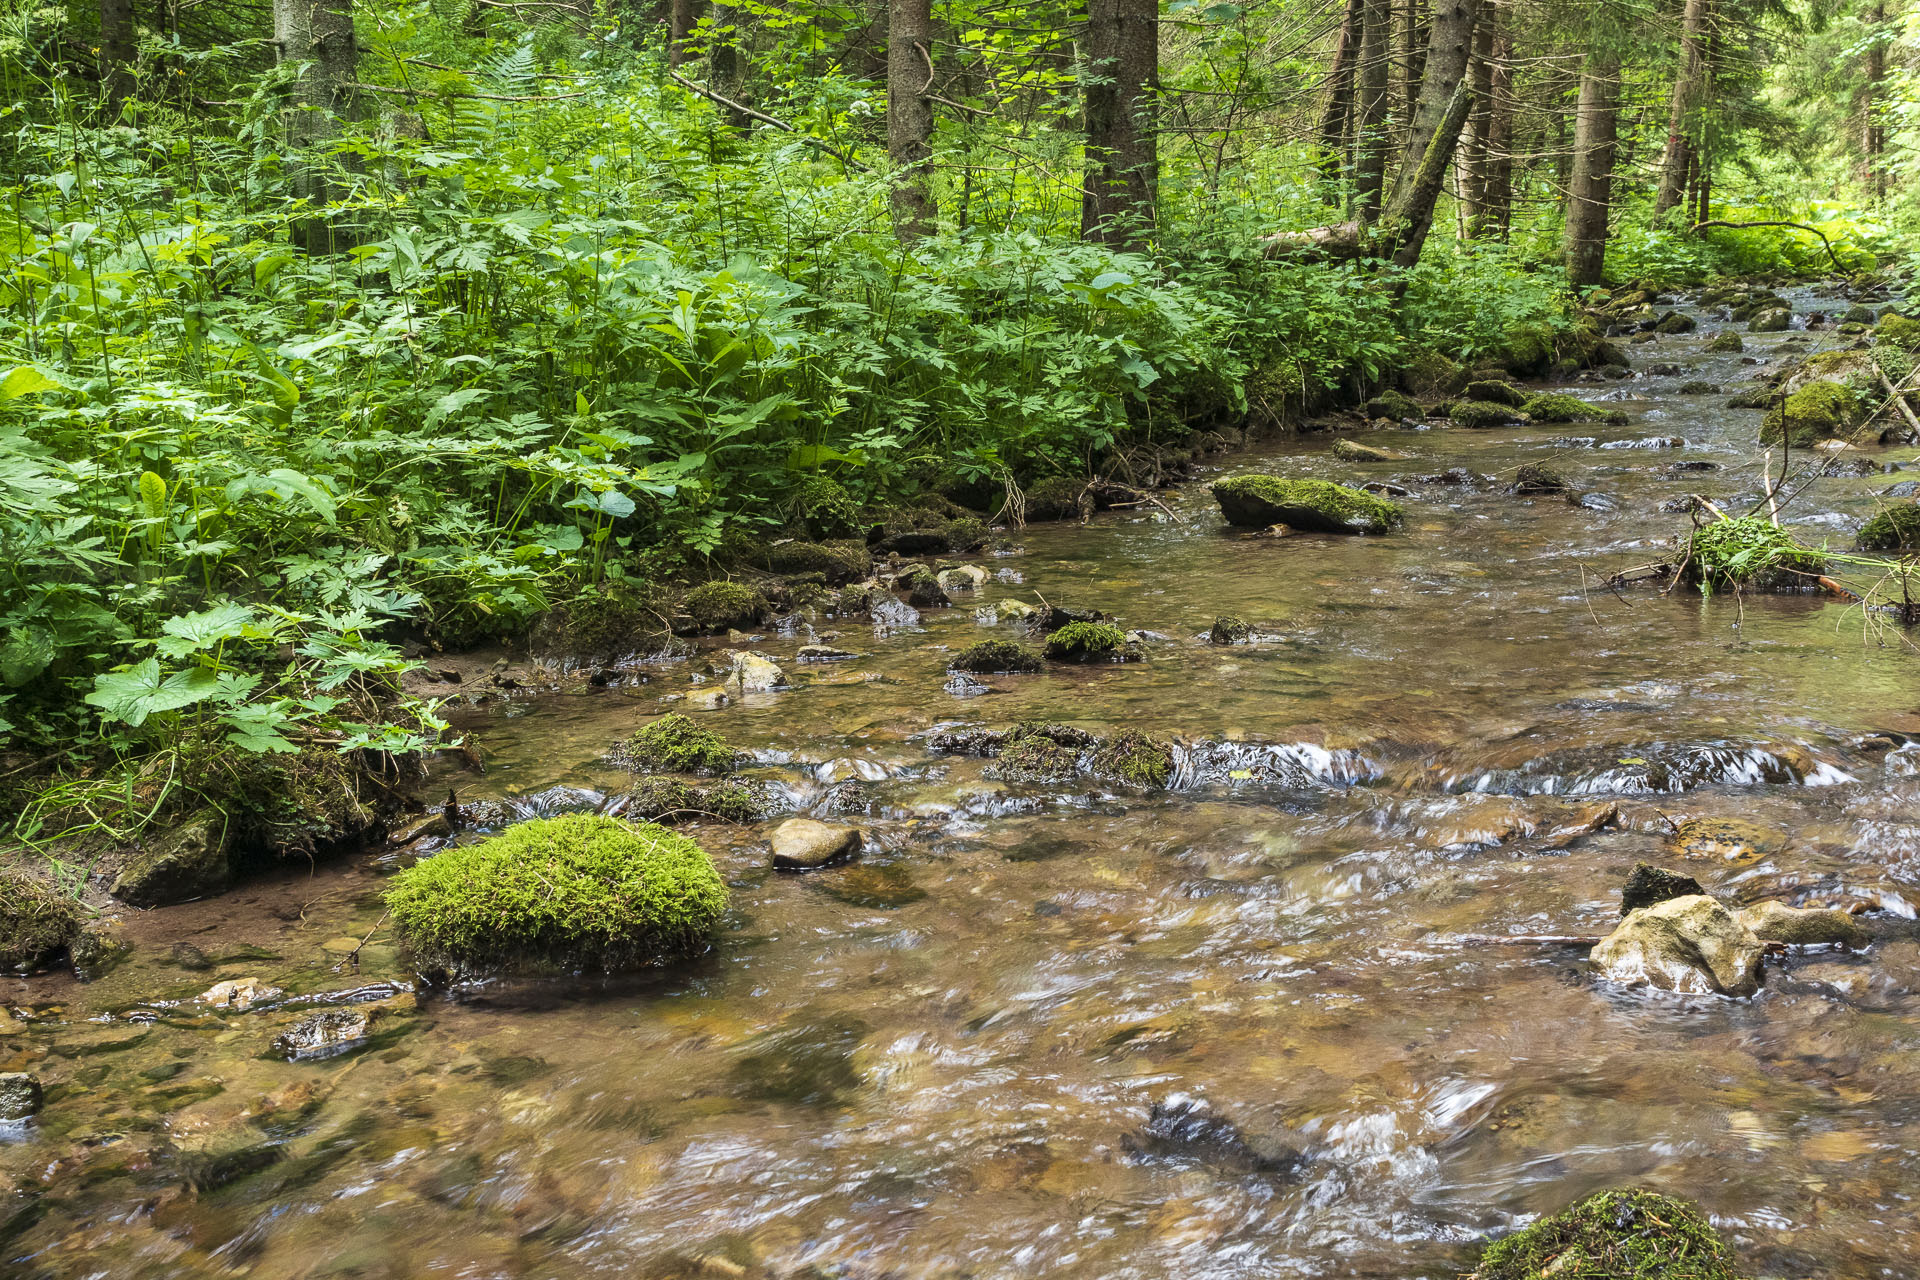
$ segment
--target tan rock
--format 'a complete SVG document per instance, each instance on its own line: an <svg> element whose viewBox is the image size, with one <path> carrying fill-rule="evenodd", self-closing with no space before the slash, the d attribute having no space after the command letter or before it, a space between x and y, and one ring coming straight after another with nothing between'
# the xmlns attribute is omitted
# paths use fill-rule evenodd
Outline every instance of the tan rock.
<svg viewBox="0 0 1920 1280"><path fill-rule="evenodd" d="M1864 947L1868 941L1867 933L1850 912L1837 908L1797 909L1776 901L1767 901L1737 912L1737 918L1761 941L1800 945L1840 944L1855 948Z"/></svg>
<svg viewBox="0 0 1920 1280"><path fill-rule="evenodd" d="M855 827L821 822L813 819L797 818L782 822L772 833L773 865L777 869L796 870L813 870L849 860L859 852L862 842L861 832Z"/></svg>
<svg viewBox="0 0 1920 1280"><path fill-rule="evenodd" d="M1759 989L1765 944L1723 905L1705 894L1676 898L1631 912L1606 939L1593 948L1590 958L1615 981L1631 984L1647 984L1685 993L1715 993L1739 997L1752 995Z"/></svg>
<svg viewBox="0 0 1920 1280"><path fill-rule="evenodd" d="M245 977L218 982L198 998L201 1002L228 1009L245 1009L254 1004L274 999L284 994L282 989L267 984L256 978Z"/></svg>

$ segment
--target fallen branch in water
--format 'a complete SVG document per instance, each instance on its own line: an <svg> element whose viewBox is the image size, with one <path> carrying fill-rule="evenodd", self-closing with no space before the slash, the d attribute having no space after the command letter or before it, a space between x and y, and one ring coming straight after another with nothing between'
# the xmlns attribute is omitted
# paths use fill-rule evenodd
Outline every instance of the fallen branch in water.
<svg viewBox="0 0 1920 1280"><path fill-rule="evenodd" d="M1880 383L1890 398L1890 403L1897 406L1916 435L1920 437L1920 419L1906 400L1905 383L1912 380L1912 374L1898 387L1893 384L1885 372L1876 365L1875 372ZM1883 406L1868 417L1868 422L1887 406Z"/></svg>

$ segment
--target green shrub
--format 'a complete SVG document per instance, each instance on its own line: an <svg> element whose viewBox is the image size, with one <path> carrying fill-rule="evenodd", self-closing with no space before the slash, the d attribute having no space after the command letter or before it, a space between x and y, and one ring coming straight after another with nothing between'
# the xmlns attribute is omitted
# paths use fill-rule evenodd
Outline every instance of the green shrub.
<svg viewBox="0 0 1920 1280"><path fill-rule="evenodd" d="M493 973L608 972L643 967L704 950L729 900L726 887L708 854L695 842L653 824L631 824L598 815L577 814L522 823L484 842L450 848L397 874L385 896L398 938L417 963L463 979Z"/></svg>
<svg viewBox="0 0 1920 1280"><path fill-rule="evenodd" d="M642 728L627 739L616 754L633 769L713 775L731 772L739 756L719 734L699 726L685 715L676 713L664 716Z"/></svg>
<svg viewBox="0 0 1920 1280"><path fill-rule="evenodd" d="M1739 1280L1731 1252L1694 1205L1644 1189L1602 1191L1488 1246L1469 1280L1668 1280Z"/></svg>
<svg viewBox="0 0 1920 1280"><path fill-rule="evenodd" d="M697 625L706 630L742 629L754 626L768 613L769 604L759 591L745 585L726 581L712 581L695 588L686 597L683 607Z"/></svg>
<svg viewBox="0 0 1920 1280"><path fill-rule="evenodd" d="M1743 586L1766 590L1803 585L1805 574L1819 574L1826 568L1823 556L1798 542L1790 533L1759 516L1748 516L1714 522L1693 530L1687 552L1686 573L1689 580L1699 583L1703 590Z"/></svg>
<svg viewBox="0 0 1920 1280"><path fill-rule="evenodd" d="M1120 655L1125 643L1125 634L1117 627L1105 623L1087 622L1071 622L1048 635L1045 646L1045 657L1053 661L1087 663L1112 660Z"/></svg>

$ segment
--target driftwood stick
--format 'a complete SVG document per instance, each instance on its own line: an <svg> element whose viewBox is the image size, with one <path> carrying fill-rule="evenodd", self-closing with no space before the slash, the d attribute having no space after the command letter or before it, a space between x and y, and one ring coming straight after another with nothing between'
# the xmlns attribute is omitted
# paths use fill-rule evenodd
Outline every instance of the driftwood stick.
<svg viewBox="0 0 1920 1280"><path fill-rule="evenodd" d="M1724 220L1707 220L1694 224L1695 231L1713 227L1736 229L1771 227L1787 227L1809 231L1821 241L1837 273L1846 274L1846 269L1838 258L1826 236L1818 228L1804 223L1788 221L1760 221L1740 222Z"/></svg>

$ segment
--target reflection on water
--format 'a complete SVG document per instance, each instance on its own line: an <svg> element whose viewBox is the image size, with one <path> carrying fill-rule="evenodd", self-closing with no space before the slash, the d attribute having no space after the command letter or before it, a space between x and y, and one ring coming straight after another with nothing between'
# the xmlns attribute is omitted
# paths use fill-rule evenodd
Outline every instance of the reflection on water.
<svg viewBox="0 0 1920 1280"><path fill-rule="evenodd" d="M1447 1276L1484 1233L1603 1185L1638 1181L1699 1199L1759 1274L1906 1275L1920 1244L1910 1211L1920 1153L1920 791L1915 654L1829 601L1613 594L1598 584L1684 526L1661 504L1694 491L1737 506L1759 491L1753 413L1673 393L1669 377L1635 380L1622 427L1383 432L1408 463L1341 464L1310 436L1228 464L1400 482L1414 490L1407 531L1384 539L1244 538L1224 532L1199 484L1170 501L1182 521L1113 514L1086 528L1035 527L978 598L887 634L831 617L758 646L777 661L820 639L866 655L827 667L786 664L798 687L706 713L796 809L855 815L871 835L862 861L813 876L773 876L760 829L704 827L737 903L716 953L688 969L575 988L514 984L392 1002L368 1048L332 1060L286 1063L268 1042L304 1012L285 1001L218 1011L194 999L219 980L255 976L302 998L405 976L378 928L382 866L358 860L255 883L223 899L136 916L136 958L92 987L49 978L5 986L0 1071L33 1069L51 1086L41 1121L0 1136L0 1270L25 1276ZM1680 860L1668 837L1688 817L1733 818L1766 831L1750 857L1685 860L1683 869L1728 898L1875 902L1870 952L1789 957L1746 1002L1617 990L1596 983L1575 951L1463 944L1462 935L1606 932L1635 859ZM594 805L626 784L599 754L690 687L685 662L640 687L592 689L473 719L494 771L437 780L527 814ZM1028 788L985 778L983 760L930 753L934 730L1039 717L1180 738L1173 787L1151 794L1095 782ZM1145 663L986 679L985 697L944 693L946 653L989 633L973 607L1034 598L1102 609L1160 636ZM1817 542L1870 510L1879 475L1822 481L1795 514ZM1700 354L1711 326L1657 347L1690 378L1737 383L1741 357ZM1545 460L1602 503L1504 494L1516 467ZM1264 641L1217 648L1203 638L1217 614L1244 618ZM1466 467L1470 484L1419 483Z"/></svg>

